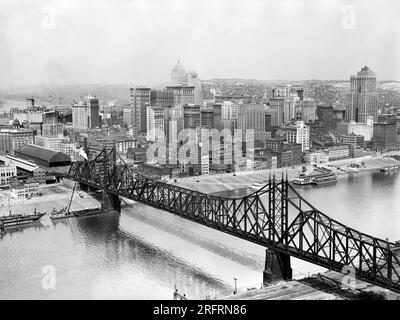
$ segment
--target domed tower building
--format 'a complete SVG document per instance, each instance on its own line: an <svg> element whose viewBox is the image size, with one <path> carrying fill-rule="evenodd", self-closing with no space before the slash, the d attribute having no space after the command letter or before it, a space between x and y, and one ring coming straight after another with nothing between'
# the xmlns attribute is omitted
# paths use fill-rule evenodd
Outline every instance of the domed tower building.
<svg viewBox="0 0 400 320"><path fill-rule="evenodd" d="M181 84L182 85L186 85L186 72L183 66L180 61L179 59L177 63L174 67L171 73L171 84L173 85L177 85Z"/></svg>

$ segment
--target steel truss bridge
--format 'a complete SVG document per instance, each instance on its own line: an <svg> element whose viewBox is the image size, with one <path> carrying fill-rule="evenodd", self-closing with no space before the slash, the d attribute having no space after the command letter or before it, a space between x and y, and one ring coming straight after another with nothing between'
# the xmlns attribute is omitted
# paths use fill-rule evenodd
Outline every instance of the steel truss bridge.
<svg viewBox="0 0 400 320"><path fill-rule="evenodd" d="M258 190L242 198L233 198L211 195L187 189L151 179L135 171L132 166L125 163L117 157L115 149L109 150L103 149L93 160L72 162L68 176L83 186L102 190L111 197L118 200L119 196L128 198L147 205L170 212L184 218L269 248L283 256L298 258L335 271L342 272L343 268L353 268L356 278L400 293L400 245L365 234L336 221L317 209L304 199L291 185L286 178L270 177L268 183Z"/></svg>

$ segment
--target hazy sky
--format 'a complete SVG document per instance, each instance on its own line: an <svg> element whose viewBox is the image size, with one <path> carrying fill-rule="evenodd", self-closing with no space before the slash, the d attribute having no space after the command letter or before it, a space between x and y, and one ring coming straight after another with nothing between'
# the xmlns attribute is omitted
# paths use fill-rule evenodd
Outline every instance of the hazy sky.
<svg viewBox="0 0 400 320"><path fill-rule="evenodd" d="M0 0L0 84L42 84L128 83L145 84L165 82L169 80L171 70L179 57L186 69L195 69L202 79L225 77L298 80L303 79L348 79L350 75L357 72L366 62L377 73L378 79L400 79L400 0L362 0L358 1L322 0L60 0L45 1L13 0Z"/></svg>

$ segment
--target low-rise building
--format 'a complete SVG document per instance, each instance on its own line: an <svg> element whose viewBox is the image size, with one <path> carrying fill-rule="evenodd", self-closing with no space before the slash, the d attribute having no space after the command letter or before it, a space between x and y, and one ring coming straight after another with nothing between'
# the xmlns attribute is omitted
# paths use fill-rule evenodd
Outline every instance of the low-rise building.
<svg viewBox="0 0 400 320"><path fill-rule="evenodd" d="M15 164L9 163L3 163L5 164L0 164L0 187L4 187L10 185L10 179L17 176L17 168Z"/></svg>
<svg viewBox="0 0 400 320"><path fill-rule="evenodd" d="M339 136L339 138L340 142L344 145L350 145L354 147L359 146L363 146L364 142L364 136L352 133L352 134L343 135Z"/></svg>
<svg viewBox="0 0 400 320"><path fill-rule="evenodd" d="M11 196L14 199L18 199L29 198L40 195L39 194L39 183L35 182L22 182L17 179L13 178L15 179L12 179L10 184Z"/></svg>
<svg viewBox="0 0 400 320"><path fill-rule="evenodd" d="M328 159L328 161L332 161L349 158L350 157L350 153L349 146L347 145L341 145L339 146L333 146L323 149L323 152L327 155Z"/></svg>

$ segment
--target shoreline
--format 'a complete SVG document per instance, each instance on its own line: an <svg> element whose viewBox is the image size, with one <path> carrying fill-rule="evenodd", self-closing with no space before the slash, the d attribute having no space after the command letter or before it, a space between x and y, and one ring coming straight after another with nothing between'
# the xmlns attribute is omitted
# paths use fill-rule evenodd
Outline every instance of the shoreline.
<svg viewBox="0 0 400 320"><path fill-rule="evenodd" d="M302 170L304 166L311 169L311 165L299 165L298 166L270 169L247 171L243 171L228 173L218 173L207 175L194 176L170 179L166 181L169 184L208 194L217 194L220 192L232 192L240 189L251 188L253 183L264 183L271 177L275 176L275 179L288 178L289 182L296 178ZM331 170L341 181L344 177L354 175L365 172L374 172L375 169L378 173L381 168L393 166L400 166L400 161L394 159L388 156L370 156L358 158L354 158L339 160L318 165ZM365 167L355 168L350 167L350 164L355 163L361 164L359 162L365 162ZM338 167L343 170L337 170Z"/></svg>

